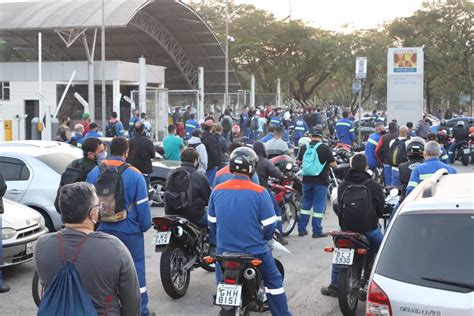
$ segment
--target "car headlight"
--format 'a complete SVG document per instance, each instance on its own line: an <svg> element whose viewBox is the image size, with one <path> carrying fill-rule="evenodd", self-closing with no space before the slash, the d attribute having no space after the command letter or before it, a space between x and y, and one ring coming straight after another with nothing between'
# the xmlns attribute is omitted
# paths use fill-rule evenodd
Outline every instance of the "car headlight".
<svg viewBox="0 0 474 316"><path fill-rule="evenodd" d="M3 228L2 231L2 240L4 240L12 238L16 234L16 230L15 230L11 228Z"/></svg>

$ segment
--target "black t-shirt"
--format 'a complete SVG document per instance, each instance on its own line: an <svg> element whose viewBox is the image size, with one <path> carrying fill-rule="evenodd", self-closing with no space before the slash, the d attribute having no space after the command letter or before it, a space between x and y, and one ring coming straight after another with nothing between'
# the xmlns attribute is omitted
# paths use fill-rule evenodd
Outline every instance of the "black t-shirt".
<svg viewBox="0 0 474 316"><path fill-rule="evenodd" d="M335 159L329 146L325 144L321 144L316 151L318 155L320 163L322 164L326 163L323 170L319 176L303 176L303 183L312 184L324 185L328 186L329 182L328 172L330 163L335 162ZM302 161L304 154L306 151L306 145L299 151L297 160ZM318 143L320 141L316 141L312 140L310 144L312 146Z"/></svg>

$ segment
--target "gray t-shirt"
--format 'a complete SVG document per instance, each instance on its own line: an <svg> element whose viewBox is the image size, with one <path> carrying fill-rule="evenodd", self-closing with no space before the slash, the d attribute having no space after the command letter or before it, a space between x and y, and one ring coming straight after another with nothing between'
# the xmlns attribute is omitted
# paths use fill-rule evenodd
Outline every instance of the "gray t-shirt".
<svg viewBox="0 0 474 316"><path fill-rule="evenodd" d="M81 278L83 284L90 296L99 314L104 314L107 308L107 315L140 315L140 296L138 279L132 258L126 246L116 237L102 232L92 232L84 243L74 264ZM52 233L41 237L37 242L34 255L34 260L42 285L47 287L63 266L63 262L59 249L56 233ZM73 260L80 243L86 235L82 232L66 228L57 233L61 233L66 257L69 262Z"/></svg>

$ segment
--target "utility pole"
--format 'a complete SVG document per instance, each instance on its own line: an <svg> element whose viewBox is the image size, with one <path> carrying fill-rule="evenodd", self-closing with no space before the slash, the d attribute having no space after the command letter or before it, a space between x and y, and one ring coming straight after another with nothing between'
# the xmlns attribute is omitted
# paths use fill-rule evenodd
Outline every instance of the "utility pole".
<svg viewBox="0 0 474 316"><path fill-rule="evenodd" d="M362 145L361 130L361 116L362 106L361 108L362 102L362 95L363 89L362 82L363 84L363 79L359 79L359 86L360 86L358 98L358 110L359 114L358 117L359 121L358 136L359 144Z"/></svg>
<svg viewBox="0 0 474 316"><path fill-rule="evenodd" d="M102 106L101 112L102 116L102 130L105 131L106 123L106 96L105 75L105 5L104 0L102 0L102 15L101 36L101 53L102 75L102 92L101 90L102 98L102 102L101 106Z"/></svg>
<svg viewBox="0 0 474 316"><path fill-rule="evenodd" d="M225 85L224 104L224 109L230 108L229 107L229 54L229 4L228 0L226 0L225 7L226 5L225 12L225 16L226 14L225 21Z"/></svg>

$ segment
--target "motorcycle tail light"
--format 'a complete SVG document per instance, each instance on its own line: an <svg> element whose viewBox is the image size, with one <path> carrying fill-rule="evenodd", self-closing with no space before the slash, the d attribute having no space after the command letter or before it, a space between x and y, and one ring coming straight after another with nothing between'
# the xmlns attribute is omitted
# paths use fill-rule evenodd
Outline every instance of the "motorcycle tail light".
<svg viewBox="0 0 474 316"><path fill-rule="evenodd" d="M203 256L203 261L207 264L211 264L215 262L215 259L210 256L205 256L204 258Z"/></svg>
<svg viewBox="0 0 474 316"><path fill-rule="evenodd" d="M351 240L343 238L339 238L341 239L337 239L335 243L338 248L353 248L354 246L353 242Z"/></svg>
<svg viewBox="0 0 474 316"><path fill-rule="evenodd" d="M236 279L229 278L225 278L224 281L225 284L236 284Z"/></svg>
<svg viewBox="0 0 474 316"><path fill-rule="evenodd" d="M240 267L242 265L239 262L235 261L224 261L223 264L224 268L231 269L236 269Z"/></svg>
<svg viewBox="0 0 474 316"><path fill-rule="evenodd" d="M158 226L158 230L163 231L167 231L169 230L169 226L164 224Z"/></svg>
<svg viewBox="0 0 474 316"><path fill-rule="evenodd" d="M369 289L367 305L366 312L366 316L391 316L392 314L391 308L390 301L388 297L384 291L373 281L370 284Z"/></svg>

